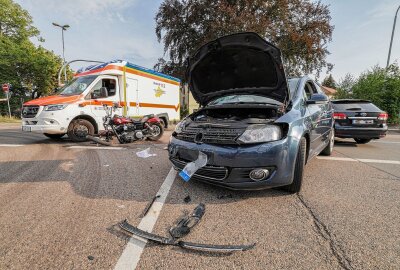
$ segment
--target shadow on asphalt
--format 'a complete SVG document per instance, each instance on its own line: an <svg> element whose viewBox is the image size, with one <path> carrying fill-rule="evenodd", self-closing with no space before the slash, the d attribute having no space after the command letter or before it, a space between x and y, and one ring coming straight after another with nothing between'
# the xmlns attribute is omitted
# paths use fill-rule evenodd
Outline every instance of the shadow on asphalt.
<svg viewBox="0 0 400 270"><path fill-rule="evenodd" d="M354 141L349 141L339 140L335 139L335 142L334 147L358 147L357 143Z"/></svg>

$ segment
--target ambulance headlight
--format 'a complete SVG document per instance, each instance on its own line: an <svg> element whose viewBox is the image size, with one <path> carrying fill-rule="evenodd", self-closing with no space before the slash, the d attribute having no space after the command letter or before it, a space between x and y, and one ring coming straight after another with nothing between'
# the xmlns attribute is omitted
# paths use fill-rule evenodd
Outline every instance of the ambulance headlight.
<svg viewBox="0 0 400 270"><path fill-rule="evenodd" d="M48 105L44 107L44 110L47 111L52 111L61 110L67 107L68 104L56 104L54 105Z"/></svg>

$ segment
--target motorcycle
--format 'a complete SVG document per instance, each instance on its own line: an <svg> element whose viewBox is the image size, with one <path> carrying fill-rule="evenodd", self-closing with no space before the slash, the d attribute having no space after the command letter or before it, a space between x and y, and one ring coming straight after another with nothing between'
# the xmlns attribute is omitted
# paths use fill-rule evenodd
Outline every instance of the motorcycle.
<svg viewBox="0 0 400 270"><path fill-rule="evenodd" d="M135 141L147 139L154 141L159 140L162 136L164 131L162 126L161 121L156 115L152 114L143 116L143 118L139 120L135 120L127 117L120 116L116 114L113 115L113 112L120 107L116 104L110 107L105 104L103 106L106 113L106 116L103 117L103 121L104 131L100 132L100 139L92 136L88 136L88 138L96 142L107 145L110 145L114 135L117 137L118 141L122 144L131 143Z"/></svg>

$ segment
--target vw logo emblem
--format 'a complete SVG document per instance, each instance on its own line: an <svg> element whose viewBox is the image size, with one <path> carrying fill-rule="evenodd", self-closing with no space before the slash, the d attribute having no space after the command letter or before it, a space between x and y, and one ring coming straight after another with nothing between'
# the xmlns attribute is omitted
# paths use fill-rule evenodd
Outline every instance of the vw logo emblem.
<svg viewBox="0 0 400 270"><path fill-rule="evenodd" d="M359 114L362 116L366 116L368 114L364 112Z"/></svg>

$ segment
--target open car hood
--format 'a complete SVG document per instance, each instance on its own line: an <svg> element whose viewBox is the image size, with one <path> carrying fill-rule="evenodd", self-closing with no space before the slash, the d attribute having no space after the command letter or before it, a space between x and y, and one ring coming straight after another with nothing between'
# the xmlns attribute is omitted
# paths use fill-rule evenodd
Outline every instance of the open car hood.
<svg viewBox="0 0 400 270"><path fill-rule="evenodd" d="M286 104L289 98L289 92L281 58L281 53L279 49L255 33L239 33L222 37L208 43L199 48L195 54L188 61L188 66L186 72L186 79L189 85L189 88L194 98L201 106L205 106L209 102L218 97L235 94L251 94L263 96L276 100L282 103Z"/></svg>

